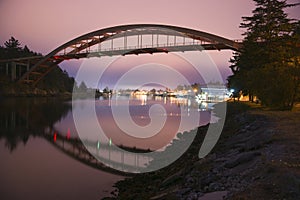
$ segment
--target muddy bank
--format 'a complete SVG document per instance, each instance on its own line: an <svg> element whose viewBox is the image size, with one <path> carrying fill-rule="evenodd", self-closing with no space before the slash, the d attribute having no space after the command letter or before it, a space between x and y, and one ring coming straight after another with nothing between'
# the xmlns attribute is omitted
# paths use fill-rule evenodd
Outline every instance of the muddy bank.
<svg viewBox="0 0 300 200"><path fill-rule="evenodd" d="M285 199L297 199L300 195L300 155L299 151L300 147L300 111L290 112L265 111L261 108L237 103L229 103L225 125L220 140L211 153L201 161L198 157L199 148L208 127L199 127L197 135L193 143L186 153L173 164L165 168L155 172L144 174L139 174L131 178L126 179L117 183L118 193L115 199L198 199Z"/></svg>

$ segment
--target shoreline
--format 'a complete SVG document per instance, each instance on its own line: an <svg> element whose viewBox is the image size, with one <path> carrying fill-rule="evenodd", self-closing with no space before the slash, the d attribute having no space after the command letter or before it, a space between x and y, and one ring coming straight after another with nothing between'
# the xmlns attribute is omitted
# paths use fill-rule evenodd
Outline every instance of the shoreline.
<svg viewBox="0 0 300 200"><path fill-rule="evenodd" d="M192 145L183 156L174 163L169 166L158 171L145 174L137 174L131 178L127 178L115 184L116 190L112 193L115 197L108 197L103 199L150 199L154 200L167 199L224 199L247 199L296 199L300 194L299 183L300 185L300 154L296 151L300 149L300 135L299 131L300 127L300 111L268 111L255 104L246 103L228 103L228 110L225 125L219 141L210 154L203 159L198 159L199 142L203 141L203 133L207 127L199 127L197 135Z"/></svg>

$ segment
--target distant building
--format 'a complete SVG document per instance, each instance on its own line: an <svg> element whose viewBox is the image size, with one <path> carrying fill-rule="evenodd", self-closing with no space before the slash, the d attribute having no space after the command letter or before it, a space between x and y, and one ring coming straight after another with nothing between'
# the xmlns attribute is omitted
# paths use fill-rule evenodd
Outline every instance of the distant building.
<svg viewBox="0 0 300 200"><path fill-rule="evenodd" d="M230 97L230 93L227 88L223 85L208 85L206 86L200 86L198 96L197 94L196 98L198 101L209 102L220 102L225 101Z"/></svg>

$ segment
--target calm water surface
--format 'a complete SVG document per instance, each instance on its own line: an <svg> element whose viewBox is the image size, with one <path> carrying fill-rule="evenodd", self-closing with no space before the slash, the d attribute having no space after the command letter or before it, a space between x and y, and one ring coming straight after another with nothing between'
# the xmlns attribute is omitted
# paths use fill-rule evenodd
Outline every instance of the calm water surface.
<svg viewBox="0 0 300 200"><path fill-rule="evenodd" d="M72 103L54 99L38 98L24 98L0 99L0 156L1 160L0 171L0 199L6 200L21 199L99 199L109 195L113 188L113 184L125 177L106 172L96 167L92 160L90 161L80 150L76 149L79 145L78 137L73 118L73 111L82 113L81 125L86 127L86 135L79 135L96 146L106 147L104 143L112 142L117 145L155 150L161 149L170 144L178 132L188 131L195 127L184 126L179 128L180 117L191 116L201 113L199 124L205 124L212 120L210 111L206 111L207 105L200 105L192 99L160 98L143 97L113 97L113 99L96 99L76 100L72 111ZM114 121L111 109L111 103L114 98L119 98L118 106L125 106L129 102L129 110L132 121L142 127L151 123L150 114L151 106L157 104L163 106L165 112L156 111L152 117L167 117L163 128L155 136L144 139L138 139L127 134ZM97 119L110 141L104 139L100 137L95 138L95 134L91 134L93 126L87 112L89 106L95 106ZM128 120L125 116L120 115L119 119ZM108 154L113 159L120 156ZM135 160L135 165L140 165L139 160ZM131 159L124 156L122 161Z"/></svg>

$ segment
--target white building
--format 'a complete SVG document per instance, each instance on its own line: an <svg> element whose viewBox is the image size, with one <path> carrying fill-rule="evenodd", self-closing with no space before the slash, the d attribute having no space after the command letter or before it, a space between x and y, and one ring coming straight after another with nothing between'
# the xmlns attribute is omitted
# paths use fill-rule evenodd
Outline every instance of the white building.
<svg viewBox="0 0 300 200"><path fill-rule="evenodd" d="M230 93L225 86L219 85L209 85L206 87L200 87L199 91L201 92L196 96L196 98L198 101L207 102L220 102L225 101L230 97Z"/></svg>

